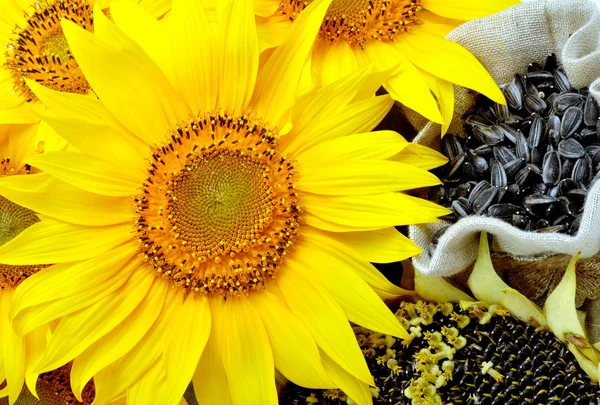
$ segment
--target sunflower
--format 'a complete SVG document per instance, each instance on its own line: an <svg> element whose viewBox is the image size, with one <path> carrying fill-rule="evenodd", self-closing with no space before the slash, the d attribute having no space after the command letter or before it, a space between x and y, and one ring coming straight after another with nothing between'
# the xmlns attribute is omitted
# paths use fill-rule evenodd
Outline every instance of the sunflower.
<svg viewBox="0 0 600 405"><path fill-rule="evenodd" d="M277 404L274 369L303 387L342 388L360 404L370 404L372 379L348 321L397 337L408 335L381 299L410 293L388 282L369 262L395 262L418 253L419 249L393 227L397 225L431 222L448 210L400 191L440 183L427 169L444 163L440 155L426 148L412 148L399 134L389 131L370 132L394 104L390 97L373 95L382 82L365 67L323 88L297 97L302 70L330 2L317 0L297 20L288 37L261 65L251 0L225 2L220 20L211 25L196 0L177 0L167 19L158 21L130 2L115 2L110 9L114 24L96 9L94 34L66 20L62 27L76 61L99 99L61 92L27 81L34 94L50 109L44 120L81 151L47 153L27 161L45 173L0 181L0 193L45 217L0 249L0 262L13 265L47 263L56 264L24 281L15 294L11 315L16 332L21 334L60 318L35 372L46 372L72 361L71 384L76 398L93 376L98 405L126 396L128 404L177 404L191 379L201 404ZM44 188L48 176L65 183L69 188Z"/></svg>
<svg viewBox="0 0 600 405"><path fill-rule="evenodd" d="M92 10L95 0L2 0L0 7L0 47L4 50L0 51L0 125L9 124L23 124L38 125L40 120L34 111L44 112L45 108L26 84L26 80L32 80L55 90L80 94L92 93L90 87L73 57L62 31L60 22L63 18L69 20L89 31L94 31ZM139 0L140 3L157 17L166 13L170 6L170 0ZM109 4L109 0L100 0L98 4L104 7ZM42 127L41 131L48 130Z"/></svg>
<svg viewBox="0 0 600 405"><path fill-rule="evenodd" d="M450 31L466 21L487 16L519 3L519 0L465 0L457 1L435 0L333 0L325 16L311 55L311 73L313 84L326 85L347 74L358 67L373 63L378 71L392 72L382 85L394 99L427 118L444 126L444 133L451 120L454 106L454 84L478 91L496 102L505 103L503 96L491 77L474 56L460 45L444 38ZM254 0L257 26L263 48L275 47L291 28L292 23L313 0Z"/></svg>
<svg viewBox="0 0 600 405"><path fill-rule="evenodd" d="M8 396L7 403L13 404L17 400L25 382L34 388L37 375L32 372L36 362L40 360L45 346L48 328L46 325L36 328L23 337L16 335L10 325L9 318L9 311L16 288L28 277L46 267L42 264L34 265L9 265L1 264L0 269L0 397ZM39 138L40 132L27 125L13 125L11 126L0 126L0 177L14 177L18 175L31 175L32 168L24 162L25 158L38 153L44 148L45 140ZM6 244L25 229L39 222L38 216L31 210L12 202L0 194L0 244Z"/></svg>

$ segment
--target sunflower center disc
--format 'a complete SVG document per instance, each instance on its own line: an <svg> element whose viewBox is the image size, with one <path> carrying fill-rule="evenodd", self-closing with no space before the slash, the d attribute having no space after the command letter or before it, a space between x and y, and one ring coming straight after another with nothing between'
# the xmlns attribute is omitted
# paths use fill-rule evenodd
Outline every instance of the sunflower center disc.
<svg viewBox="0 0 600 405"><path fill-rule="evenodd" d="M142 195L137 197L138 231L141 250L148 263L162 276L170 279L187 290L207 294L230 295L262 287L265 281L274 276L286 253L293 243L299 226L300 210L292 181L292 165L279 155L275 136L259 121L246 116L233 116L226 114L206 114L173 131L168 142L154 151Z"/></svg>
<svg viewBox="0 0 600 405"><path fill-rule="evenodd" d="M28 227L39 221L39 219L33 211L18 205L1 196L0 197L0 246L10 241ZM7 287L15 288L25 279L46 266L12 265L0 264L0 289ZM29 172L28 168L14 169L8 160L3 160L0 164L0 173L25 174Z"/></svg>
<svg viewBox="0 0 600 405"><path fill-rule="evenodd" d="M319 38L332 42L341 40L353 45L357 45L362 48L369 39L385 41L392 41L400 34L407 31L411 25L419 23L417 15L421 8L421 0L333 0L326 14L319 33ZM280 4L280 10L282 14L286 15L292 20L296 18L300 12L310 4L313 0L283 0Z"/></svg>
<svg viewBox="0 0 600 405"><path fill-rule="evenodd" d="M81 94L87 94L90 88L79 67L72 56L66 39L62 31L60 20L67 19L90 31L93 27L92 9L87 0L49 0L35 2L34 9L23 27L16 26L14 35L8 46L6 65L11 71L15 89L23 95L29 102L37 98L26 84L25 79L31 79L55 90Z"/></svg>

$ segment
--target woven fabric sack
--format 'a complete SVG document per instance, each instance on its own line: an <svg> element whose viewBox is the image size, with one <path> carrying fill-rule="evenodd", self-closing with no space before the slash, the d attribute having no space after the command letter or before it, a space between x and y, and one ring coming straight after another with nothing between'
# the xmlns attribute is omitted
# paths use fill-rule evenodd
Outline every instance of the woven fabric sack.
<svg viewBox="0 0 600 405"><path fill-rule="evenodd" d="M600 15L596 5L588 0L550 0L524 3L488 17L466 23L450 33L447 38L464 46L476 56L499 84L509 82L516 73L524 73L528 64L535 61L541 64L549 53L556 54L573 87L577 88L589 86L594 98L600 102L600 23ZM493 236L492 248L502 260L497 261L505 267L520 268L524 271L534 272L549 266L555 269L572 255L581 251L582 265L593 269L600 269L600 255L596 256L600 250L600 181L589 191L580 228L576 235L525 232L498 219L478 216L467 217L450 226L437 242L437 246L431 244L437 232L449 223L410 226L410 238L425 251L413 260L416 270L429 275L451 276L468 269L476 259L480 231L486 231ZM474 96L463 89L456 87L455 116L448 132L457 135L465 135L460 117L473 106ZM414 142L440 150L440 126L430 122L421 129ZM600 288L595 289L600 295Z"/></svg>

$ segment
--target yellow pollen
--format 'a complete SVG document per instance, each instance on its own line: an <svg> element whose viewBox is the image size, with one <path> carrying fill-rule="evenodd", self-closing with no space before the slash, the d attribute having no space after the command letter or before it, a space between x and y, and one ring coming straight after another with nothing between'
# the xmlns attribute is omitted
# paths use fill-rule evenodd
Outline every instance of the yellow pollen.
<svg viewBox="0 0 600 405"><path fill-rule="evenodd" d="M37 215L32 211L24 207L18 205L1 196L0 197L0 246L10 241L28 227L39 221ZM0 289L8 287L15 288L26 278L47 266L43 265L10 265L0 264ZM7 175L20 174L29 174L30 170L30 166L24 166L18 167L12 164L10 159L3 159L0 163L0 177Z"/></svg>
<svg viewBox="0 0 600 405"><path fill-rule="evenodd" d="M41 0L34 3L32 12L28 17L26 23L21 27L17 26L7 47L6 60L6 66L11 72L14 83L15 90L23 95L27 101L36 100L36 97L26 84L25 79L33 80L55 90L81 94L87 94L90 88L78 65L72 56L66 39L62 31L60 20L65 18L90 31L93 29L93 22L92 9L87 0Z"/></svg>
<svg viewBox="0 0 600 405"><path fill-rule="evenodd" d="M245 114L238 115L216 112L199 116L184 125L175 127L166 143L153 150L143 191L136 199L138 218L136 222L141 252L154 272L170 280L187 291L203 294L234 295L263 287L266 280L274 277L286 253L293 244L299 227L300 209L293 184L294 174L292 164L279 155L276 134L259 120Z"/></svg>
<svg viewBox="0 0 600 405"><path fill-rule="evenodd" d="M419 24L418 13L422 8L419 0L333 0L326 14L319 33L319 38L330 42L343 41L363 48L369 40L392 41L403 33L409 30L412 25ZM281 13L286 16L293 21L313 0L282 0L279 7Z"/></svg>

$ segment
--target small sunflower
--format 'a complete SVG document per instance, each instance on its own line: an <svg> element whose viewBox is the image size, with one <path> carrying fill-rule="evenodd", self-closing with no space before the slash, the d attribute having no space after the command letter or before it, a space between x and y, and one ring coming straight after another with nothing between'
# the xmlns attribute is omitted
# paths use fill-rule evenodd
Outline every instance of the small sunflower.
<svg viewBox="0 0 600 405"><path fill-rule="evenodd" d="M25 281L17 290L11 314L16 330L22 334L56 319L60 320L35 371L46 372L72 361L71 384L79 400L83 388L93 377L98 405L126 396L128 404L177 405L191 379L201 404L277 404L274 369L304 387L342 388L360 404L370 404L372 379L348 321L394 336L408 335L381 299L408 293L387 281L369 262L395 262L420 252L418 248L393 228L397 225L430 222L449 211L400 191L440 183L426 169L443 163L438 154L425 148L413 149L399 134L389 131L370 132L394 104L390 96L373 96L381 81L365 67L324 88L297 97L301 74L329 2L315 1L297 20L287 40L262 65L251 1L226 1L219 21L210 26L200 3L194 0L177 0L168 18L158 21L130 2L114 3L110 11L114 24L99 10L94 13L95 35L67 20L62 27L76 61L99 99L56 91L27 80L27 84L51 112L43 119L82 152L51 152L27 161L45 173L0 182L0 193L46 217L0 249L0 262L13 265L57 263ZM48 182L47 175L68 185L69 189L49 188L43 197L38 191Z"/></svg>
<svg viewBox="0 0 600 405"><path fill-rule="evenodd" d="M452 117L454 102L453 83L472 89L499 103L504 103L504 99L499 89L485 69L472 54L460 45L444 38L450 31L466 21L487 16L519 3L519 0L466 0L458 1L436 0L333 0L324 18L311 55L311 80L318 85L327 85L359 67L373 62L379 71L388 71L392 74L384 81L383 86L393 98L432 121L448 126ZM312 0L254 0L262 48L275 47L288 33L292 24Z"/></svg>
<svg viewBox="0 0 600 405"><path fill-rule="evenodd" d="M71 53L59 22L64 19L71 21L90 32L94 30L93 17L92 13L94 0L3 0L0 6L0 125L9 124L22 124L39 125L39 117L34 114L34 109L44 113L45 108L26 84L26 80L31 80L58 91L80 94L87 94L91 92L90 87ZM139 0L140 3L157 17L166 13L170 6L170 0ZM108 6L110 0L101 0L98 4L102 7ZM42 127L41 131L48 130Z"/></svg>
<svg viewBox="0 0 600 405"><path fill-rule="evenodd" d="M0 397L7 397L6 402L12 405L17 400L25 382L30 386L34 387L37 376L33 371L36 362L40 360L46 343L47 326L39 326L23 337L16 335L9 322L9 311L16 288L27 278L45 267L43 264L33 265L9 265L1 264L0 269ZM38 138L39 132L30 126L24 125L14 125L12 126L0 126L0 177L13 177L17 175L24 175L31 176L32 168L24 162L26 158L39 152L44 144L43 140ZM0 245L6 244L27 228L39 222L38 216L31 210L10 201L0 194Z"/></svg>

